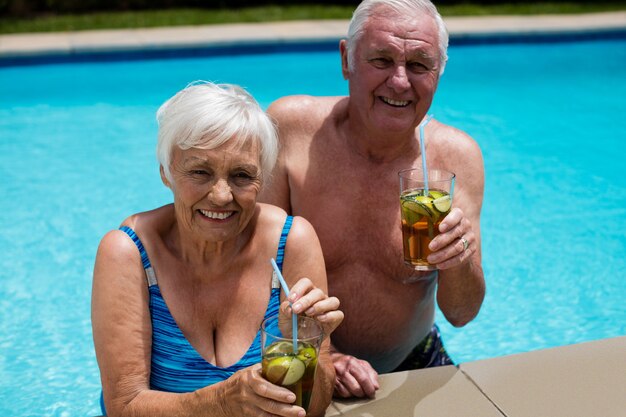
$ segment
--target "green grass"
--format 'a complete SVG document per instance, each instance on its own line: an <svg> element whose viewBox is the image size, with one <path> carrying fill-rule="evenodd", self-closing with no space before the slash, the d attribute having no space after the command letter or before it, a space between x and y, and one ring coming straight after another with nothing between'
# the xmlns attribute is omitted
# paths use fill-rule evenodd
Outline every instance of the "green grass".
<svg viewBox="0 0 626 417"><path fill-rule="evenodd" d="M626 4L596 2L580 2L558 3L545 2L541 3L529 3L525 4L507 4L483 5L471 4L471 3L439 7L440 12L444 17L449 16L465 16L500 15L525 15L548 14L570 14L589 13L609 11L626 10Z"/></svg>
<svg viewBox="0 0 626 417"><path fill-rule="evenodd" d="M0 33L48 32L55 31L74 31L81 30L192 25L199 25L242 22L256 22L313 19L349 19L354 8L351 6L303 5L301 6L270 6L222 10L192 9L178 9L147 11L119 12L103 12L75 15L58 15L40 16L28 19L0 17ZM442 16L468 16L507 14L524 14L583 13L616 10L626 10L626 5L611 3L572 2L568 3L503 4L489 6L470 4L439 7Z"/></svg>

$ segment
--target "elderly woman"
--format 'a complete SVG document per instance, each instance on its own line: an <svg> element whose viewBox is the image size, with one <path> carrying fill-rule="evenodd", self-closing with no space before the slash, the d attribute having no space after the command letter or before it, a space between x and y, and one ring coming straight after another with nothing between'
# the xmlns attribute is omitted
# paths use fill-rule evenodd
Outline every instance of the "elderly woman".
<svg viewBox="0 0 626 417"><path fill-rule="evenodd" d="M159 129L157 150L162 181L172 191L174 203L127 218L119 229L108 233L101 241L96 259L93 283L92 318L95 347L103 388L103 403L109 416L305 416L304 409L293 404L296 396L286 388L271 384L261 376L260 325L264 318L293 312L312 317L320 322L325 334L309 414L322 416L331 399L334 380L334 368L328 356L328 337L343 319L338 299L328 296L324 263L318 239L311 225L302 218L288 216L281 208L257 203L257 195L276 161L277 141L273 124L251 96L237 86L197 83L182 90L160 108L157 115ZM275 258L291 290L287 299L273 278L271 258Z"/></svg>

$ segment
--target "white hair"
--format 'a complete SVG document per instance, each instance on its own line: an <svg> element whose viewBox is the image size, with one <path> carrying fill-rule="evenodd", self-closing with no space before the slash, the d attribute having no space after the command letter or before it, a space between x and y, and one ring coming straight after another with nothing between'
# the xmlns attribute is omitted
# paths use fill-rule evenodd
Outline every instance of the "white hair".
<svg viewBox="0 0 626 417"><path fill-rule="evenodd" d="M418 12L422 12L434 18L438 29L438 44L440 63L439 77L443 74L447 60L447 51L449 40L448 31L442 18L434 4L429 0L364 0L359 5L354 12L348 28L347 42L348 64L350 68L354 68L354 53L357 42L363 34L365 26L369 18L376 14L378 6L386 6L398 13L405 16L415 16Z"/></svg>
<svg viewBox="0 0 626 417"><path fill-rule="evenodd" d="M278 141L275 125L253 97L241 87L229 84L216 84L204 81L197 81L190 84L164 103L157 112L158 131L157 158L163 168L166 178L172 182L170 167L172 152L175 145L184 150L192 148L205 149L214 149L230 141L235 141L240 147L254 141L260 146L260 156L261 174L264 179L269 175L276 161L278 152Z"/></svg>

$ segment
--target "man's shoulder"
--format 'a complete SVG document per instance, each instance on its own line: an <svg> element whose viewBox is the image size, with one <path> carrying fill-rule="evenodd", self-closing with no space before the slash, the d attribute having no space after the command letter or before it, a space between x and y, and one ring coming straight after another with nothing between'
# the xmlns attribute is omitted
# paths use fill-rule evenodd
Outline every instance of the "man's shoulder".
<svg viewBox="0 0 626 417"><path fill-rule="evenodd" d="M446 137L458 138L463 139L471 139L470 135L466 132L460 129L448 124L446 124L438 120L432 120L430 124L434 131L437 136Z"/></svg>
<svg viewBox="0 0 626 417"><path fill-rule="evenodd" d="M334 96L325 96L321 97L306 95L293 95L280 98L272 103L268 109L268 113L280 124L296 123L301 124L306 121L315 123L332 115L336 110L337 105L346 97Z"/></svg>
<svg viewBox="0 0 626 417"><path fill-rule="evenodd" d="M287 96L283 96L272 103L267 111L294 110L304 110L321 106L326 107L331 107L339 101L346 98L342 96L323 96L301 95L291 95Z"/></svg>
<svg viewBox="0 0 626 417"><path fill-rule="evenodd" d="M433 121L431 131L434 138L436 138L437 142L446 147L451 147L462 153L469 152L481 152L478 143L466 132L453 126L437 121Z"/></svg>
<svg viewBox="0 0 626 417"><path fill-rule="evenodd" d="M471 177L477 180L483 177L480 173L484 172L484 163L482 153L478 143L467 133L457 128L438 122L433 124L430 137L436 144L432 150L432 155L433 161L436 165L454 172L462 176L467 177L468 173L472 173ZM427 134L426 144L429 139Z"/></svg>

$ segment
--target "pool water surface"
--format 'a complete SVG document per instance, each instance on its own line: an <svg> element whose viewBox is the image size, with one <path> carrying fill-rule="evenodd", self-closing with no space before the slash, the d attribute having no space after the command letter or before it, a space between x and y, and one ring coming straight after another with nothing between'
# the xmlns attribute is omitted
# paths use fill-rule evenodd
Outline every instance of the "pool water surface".
<svg viewBox="0 0 626 417"><path fill-rule="evenodd" d="M169 191L161 184L155 157L156 111L160 104L189 82L200 79L239 84L247 88L264 106L286 94L340 95L347 93L347 84L341 77L339 55L333 50L178 59L42 65L0 68L0 169L2 173L0 229L0 416L64 416L97 415L100 385L91 336L90 311L91 276L98 240L130 214L171 202ZM480 315L463 329L455 329L438 315L446 346L457 363L626 334L626 272L626 177L624 167L625 144L626 40L454 46L431 111L436 118L467 131L482 147L486 170L485 198L482 217L483 261L488 292Z"/></svg>

